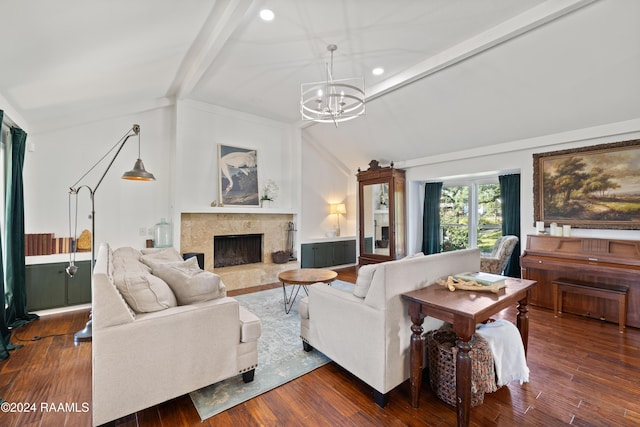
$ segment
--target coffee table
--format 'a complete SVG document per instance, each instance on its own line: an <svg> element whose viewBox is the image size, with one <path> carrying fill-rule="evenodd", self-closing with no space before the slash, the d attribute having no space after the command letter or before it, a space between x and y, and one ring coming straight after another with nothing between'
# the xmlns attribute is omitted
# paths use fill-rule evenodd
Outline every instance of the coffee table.
<svg viewBox="0 0 640 427"><path fill-rule="evenodd" d="M318 268L304 268L300 269L296 269L283 271L277 276L282 283L284 299L285 311L287 315L289 313L296 298L301 288L303 288L306 294L308 295L307 285L319 282L329 284L337 278L337 273L331 270ZM294 285L289 295L287 296L285 285Z"/></svg>

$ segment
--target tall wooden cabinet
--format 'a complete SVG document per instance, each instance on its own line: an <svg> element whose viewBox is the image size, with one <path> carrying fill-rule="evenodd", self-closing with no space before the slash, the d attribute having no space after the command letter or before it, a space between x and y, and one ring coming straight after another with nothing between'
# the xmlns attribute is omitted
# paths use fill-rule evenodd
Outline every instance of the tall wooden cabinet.
<svg viewBox="0 0 640 427"><path fill-rule="evenodd" d="M406 222L405 199L405 171L393 168L393 163L388 167L380 167L378 162L373 160L366 171L358 171L357 178L359 185L358 210L359 218L359 240L360 250L359 265L382 262L406 257Z"/></svg>

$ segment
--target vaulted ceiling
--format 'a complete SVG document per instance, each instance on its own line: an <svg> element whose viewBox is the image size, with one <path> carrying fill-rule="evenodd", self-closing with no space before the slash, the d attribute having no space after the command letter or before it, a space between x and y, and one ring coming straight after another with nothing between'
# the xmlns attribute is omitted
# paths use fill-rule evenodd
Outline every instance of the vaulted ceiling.
<svg viewBox="0 0 640 427"><path fill-rule="evenodd" d="M178 99L192 99L303 126L306 140L323 146L350 167L365 166L369 159L406 160L640 118L640 25L640 2L633 0L320 0L135 0L12 0L3 2L0 17L0 94L17 112L32 132L42 132L170 105ZM339 46L334 58L334 78L364 76L368 101L366 115L338 126L301 123L299 109L300 84L324 79L328 43ZM276 13L272 22L262 21L257 14L265 7ZM374 67L384 67L384 75L372 76Z"/></svg>

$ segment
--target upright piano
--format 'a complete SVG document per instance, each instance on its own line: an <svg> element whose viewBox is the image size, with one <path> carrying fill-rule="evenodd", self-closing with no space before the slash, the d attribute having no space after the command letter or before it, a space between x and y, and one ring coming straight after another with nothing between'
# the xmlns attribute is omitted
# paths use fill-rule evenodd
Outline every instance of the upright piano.
<svg viewBox="0 0 640 427"><path fill-rule="evenodd" d="M606 284L623 284L629 287L627 310L627 326L640 327L640 241L629 240L576 237L564 237L545 235L528 235L525 250L520 260L523 279L537 280L538 285L532 288L529 303L546 308L553 309L552 281L562 278ZM615 302L573 293L565 293L563 298L563 312L572 313L614 322L618 322L618 306Z"/></svg>

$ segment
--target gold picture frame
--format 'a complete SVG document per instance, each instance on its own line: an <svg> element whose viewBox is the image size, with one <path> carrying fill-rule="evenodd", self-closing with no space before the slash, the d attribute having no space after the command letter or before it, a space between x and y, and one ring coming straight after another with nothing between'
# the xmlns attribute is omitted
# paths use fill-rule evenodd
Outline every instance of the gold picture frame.
<svg viewBox="0 0 640 427"><path fill-rule="evenodd" d="M553 222L578 228L621 229L640 229L640 140L630 140L579 148L533 154L534 223L542 220L547 226Z"/></svg>

